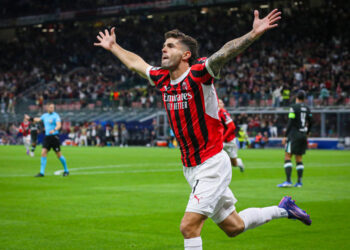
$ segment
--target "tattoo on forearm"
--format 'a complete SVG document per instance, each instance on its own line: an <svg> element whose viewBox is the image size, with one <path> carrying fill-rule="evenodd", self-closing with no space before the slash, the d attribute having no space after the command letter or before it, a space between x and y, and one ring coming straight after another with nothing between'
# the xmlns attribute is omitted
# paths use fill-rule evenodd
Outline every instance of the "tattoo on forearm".
<svg viewBox="0 0 350 250"><path fill-rule="evenodd" d="M251 33L247 33L247 34L239 38L232 40L228 42L218 51L211 56L208 60L209 60L209 64L215 75L216 74L217 75L224 64L228 61L242 52L252 44L252 43L256 40L252 38Z"/></svg>

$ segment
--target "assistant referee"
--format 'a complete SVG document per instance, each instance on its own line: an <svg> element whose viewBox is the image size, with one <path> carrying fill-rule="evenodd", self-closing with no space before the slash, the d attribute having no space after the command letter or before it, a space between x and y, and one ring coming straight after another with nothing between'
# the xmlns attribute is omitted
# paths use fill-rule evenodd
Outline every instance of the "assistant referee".
<svg viewBox="0 0 350 250"><path fill-rule="evenodd" d="M45 131L45 136L42 149L41 156L41 165L40 172L34 177L44 177L44 174L47 161L47 154L51 148L55 151L57 156L64 167L64 171L63 176L68 176L69 174L65 157L61 154L60 145L59 135L59 131L61 127L61 120L59 115L54 111L55 107L53 103L49 103L47 106L47 113L45 113L40 117L33 118L36 123L42 121L44 125Z"/></svg>

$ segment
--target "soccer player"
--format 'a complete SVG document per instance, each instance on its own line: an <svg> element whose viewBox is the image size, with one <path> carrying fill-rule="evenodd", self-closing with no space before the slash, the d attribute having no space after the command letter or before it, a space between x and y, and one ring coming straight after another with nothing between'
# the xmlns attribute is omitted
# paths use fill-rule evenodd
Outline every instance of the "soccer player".
<svg viewBox="0 0 350 250"><path fill-rule="evenodd" d="M100 46L114 54L117 58L131 70L149 80L152 85L162 92L162 98L169 121L179 145L180 149L184 175L192 189L184 216L181 222L180 229L183 235L185 249L202 249L202 240L200 236L205 220L209 217L229 236L233 237L247 230L261 225L273 219L280 218L297 218L309 226L311 223L310 217L293 202L290 197L284 197L278 206L274 206L262 208L249 208L237 213L235 207L236 199L229 187L232 175L231 163L227 153L223 151L223 127L218 116L218 101L213 82L214 78L219 76L220 69L231 59L242 52L266 31L277 26L276 22L280 19L280 13L275 9L264 18L260 20L258 11L254 11L255 16L252 31L241 37L228 42L217 52L208 58L198 58L198 45L195 39L177 30L173 30L165 33L165 40L162 50L161 67L153 67L148 64L139 56L122 48L116 41L115 28L110 31L99 32L95 46Z"/></svg>
<svg viewBox="0 0 350 250"><path fill-rule="evenodd" d="M294 187L302 187L302 179L304 167L302 160L302 155L304 155L306 151L307 147L307 137L311 129L312 123L312 115L309 108L304 104L305 94L304 90L300 90L297 94L296 100L296 104L292 105L289 112L289 119L285 136L282 141L282 144L285 145L285 161L284 166L286 177L286 181L278 185L278 187L291 187L292 185L291 177L292 169L292 164L291 160L293 155L295 155L296 167L298 179Z"/></svg>
<svg viewBox="0 0 350 250"><path fill-rule="evenodd" d="M35 123L33 118L30 118L30 122L29 127L30 131L31 143L30 156L33 157L34 157L34 154L37 142L39 126L39 123L36 122Z"/></svg>
<svg viewBox="0 0 350 250"><path fill-rule="evenodd" d="M30 135L30 130L29 128L30 124L30 120L29 122L30 117L26 114L25 113L23 121L20 125L19 130L20 134L21 132L23 136L23 143L26 149L27 156L28 155L30 154L30 144L31 140Z"/></svg>
<svg viewBox="0 0 350 250"><path fill-rule="evenodd" d="M231 165L235 167L239 167L240 171L243 172L244 170L244 166L243 162L241 158L237 158L238 154L238 147L236 143L235 132L236 127L228 112L224 108L224 103L220 98L219 100L219 117L222 124L224 128L223 141L224 141L223 148L229 156L231 161Z"/></svg>
<svg viewBox="0 0 350 250"><path fill-rule="evenodd" d="M47 107L48 112L43 114L40 118L38 117L34 118L34 122L38 122L42 121L44 125L45 131L45 135L41 155L41 165L40 172L34 177L44 177L44 174L47 161L47 154L51 148L55 151L58 158L64 167L64 171L63 176L68 176L69 174L65 157L61 154L60 148L59 131L61 127L61 121L60 117L54 110L55 107L53 103L49 103Z"/></svg>

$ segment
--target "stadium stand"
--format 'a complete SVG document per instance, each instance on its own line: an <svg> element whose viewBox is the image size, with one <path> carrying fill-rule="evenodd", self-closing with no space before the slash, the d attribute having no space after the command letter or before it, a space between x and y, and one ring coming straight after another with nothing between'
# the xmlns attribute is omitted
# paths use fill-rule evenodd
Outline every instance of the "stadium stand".
<svg viewBox="0 0 350 250"><path fill-rule="evenodd" d="M12 28L8 39L1 39L0 46L0 92L0 119L9 126L21 120L24 112L33 114L42 112L44 103L48 101L55 101L57 110L66 120L79 123L87 121L112 121L129 114L131 110L138 110L138 121L163 106L158 92L148 86L145 80L130 72L108 53L92 46L98 30L117 25L117 39L122 46L143 56L150 64L158 65L164 32L176 28L197 38L201 46L200 56L209 56L227 41L242 34L250 29L252 15L250 9L241 3L234 5L213 6L206 8L187 8L181 11L173 10L162 12L116 17L107 17L97 20L74 20L63 22L53 22ZM310 106L317 109L335 107L335 109L348 109L350 101L349 60L349 30L346 26L346 22L349 18L349 13L342 8L339 1L320 1L321 5L312 8L306 4L291 5L287 3L280 2L283 13L283 20L278 30L270 33L234 60L221 71L221 79L215 83L218 95L223 99L229 110L243 112L247 110L272 110L288 106L294 99L295 93L301 89L307 91L307 101ZM16 12L10 0L3 11L3 18L15 17L22 15L48 14L56 10L66 11L132 4L136 4L143 1L119 1L77 1L71 6L68 1L56 1L54 7L50 8L41 1L21 1L20 11ZM282 133L283 118L271 118L268 114L257 116L253 111L249 115L254 120L258 119L265 129L270 126L271 119L276 120L272 127L277 127L278 135ZM238 124L246 124L250 134L250 120L245 123L239 122L241 116L237 115ZM328 129L324 127L325 134L329 135ZM316 129L321 129L322 125L316 125Z"/></svg>

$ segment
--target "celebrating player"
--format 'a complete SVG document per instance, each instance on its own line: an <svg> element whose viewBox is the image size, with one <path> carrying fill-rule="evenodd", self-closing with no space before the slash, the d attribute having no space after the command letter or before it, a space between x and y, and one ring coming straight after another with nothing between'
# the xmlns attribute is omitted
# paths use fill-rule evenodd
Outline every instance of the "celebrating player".
<svg viewBox="0 0 350 250"><path fill-rule="evenodd" d="M280 19L281 13L274 9L266 18L260 19L258 11L253 12L255 16L252 31L241 37L228 42L217 52L208 58L198 59L198 45L195 39L177 30L173 30L165 33L165 40L162 50L161 67L153 67L148 64L139 56L122 48L116 41L115 28L98 33L96 46L100 46L114 54L117 58L131 70L148 79L152 85L162 92L163 100L168 119L180 147L184 175L192 189L184 216L181 222L180 229L184 237L185 249L202 249L202 242L200 234L205 221L209 216L229 237L236 236L246 230L259 226L273 219L286 217L299 219L306 224L311 225L310 217L302 210L288 197L284 197L278 206L274 206L263 208L250 208L237 213L235 207L236 199L229 188L232 174L232 169L229 157L223 150L223 128L218 115L218 104L216 92L213 83L213 79L219 76L220 69L231 59L242 52L266 31L277 26L276 22Z"/></svg>
<svg viewBox="0 0 350 250"><path fill-rule="evenodd" d="M61 121L60 117L54 110L55 107L53 103L49 103L47 107L47 113L45 113L40 117L34 118L34 122L38 122L42 121L44 125L45 131L45 136L42 149L41 156L41 165L40 172L34 177L44 177L44 174L47 161L47 154L52 147L55 152L57 156L64 167L64 171L63 176L68 176L69 174L65 157L61 153L60 148L59 131L61 127Z"/></svg>
<svg viewBox="0 0 350 250"><path fill-rule="evenodd" d="M243 162L241 158L237 158L238 154L238 147L236 143L235 132L236 127L235 124L231 118L229 113L224 109L224 103L220 98L219 101L219 117L222 124L224 128L223 141L224 141L223 148L227 153L229 156L231 161L231 165L235 167L239 167L241 172L245 171L244 170L244 166Z"/></svg>
<svg viewBox="0 0 350 250"><path fill-rule="evenodd" d="M20 134L21 132L23 136L23 143L26 149L27 156L28 155L30 154L30 146L31 142L30 131L29 127L30 125L29 119L31 118L26 114L25 113L23 121L20 125L19 130Z"/></svg>
<svg viewBox="0 0 350 250"><path fill-rule="evenodd" d="M278 185L278 187L291 187L292 183L291 179L292 165L291 159L293 155L295 155L296 167L298 179L294 187L302 187L302 179L304 167L302 160L302 155L304 155L306 151L307 147L307 136L311 130L312 122L312 115L309 108L304 104L305 92L301 90L297 94L296 100L296 104L291 106L289 113L289 119L286 132L282 142L283 145L286 144L285 149L285 160L284 167L286 175L286 181Z"/></svg>

